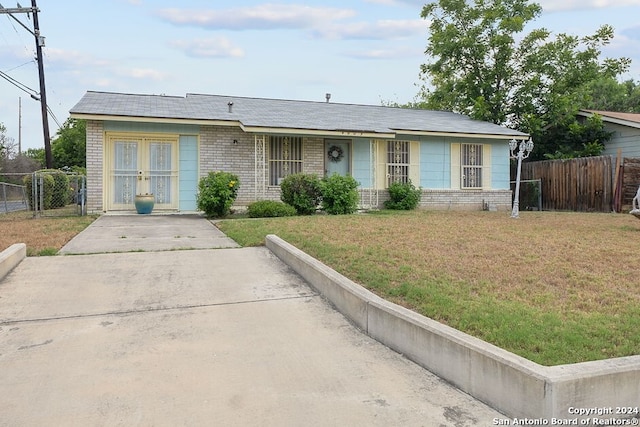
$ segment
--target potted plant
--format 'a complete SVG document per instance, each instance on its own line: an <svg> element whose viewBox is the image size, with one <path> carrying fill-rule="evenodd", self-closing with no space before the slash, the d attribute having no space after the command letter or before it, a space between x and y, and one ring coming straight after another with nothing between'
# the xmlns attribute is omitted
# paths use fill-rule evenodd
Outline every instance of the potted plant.
<svg viewBox="0 0 640 427"><path fill-rule="evenodd" d="M135 207L138 214L150 214L153 209L155 201L154 193L145 193L143 194L137 194L134 201Z"/></svg>

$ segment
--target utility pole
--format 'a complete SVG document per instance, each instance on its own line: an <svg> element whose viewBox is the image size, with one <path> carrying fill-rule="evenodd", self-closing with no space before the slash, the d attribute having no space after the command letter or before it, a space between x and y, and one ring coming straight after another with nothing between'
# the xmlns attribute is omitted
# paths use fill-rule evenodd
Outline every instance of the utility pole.
<svg viewBox="0 0 640 427"><path fill-rule="evenodd" d="M47 110L46 94L42 48L44 45L44 38L40 34L38 15L38 9L36 4L36 0L32 0L33 17L34 27L34 34L36 41L36 51L39 75L40 93L40 97L42 117L43 131L45 152L46 166L49 170L53 167L51 146L50 141L50 135Z"/></svg>
<svg viewBox="0 0 640 427"><path fill-rule="evenodd" d="M22 145L22 112L21 101L21 97L19 97L19 118L18 127L19 125L18 132L18 155L21 155L22 153L21 149Z"/></svg>
<svg viewBox="0 0 640 427"><path fill-rule="evenodd" d="M39 11L37 7L36 0L31 0L32 6L31 8L20 7L19 3L17 8L5 8L0 4L0 14L6 13L34 36L36 44L36 59L38 64L40 91L40 97L45 155L46 167L51 168L53 167L48 118L44 72L42 49L44 45L44 37L41 36L39 27L38 16ZM30 29L19 20L12 15L15 13L33 13L34 27L33 31Z"/></svg>

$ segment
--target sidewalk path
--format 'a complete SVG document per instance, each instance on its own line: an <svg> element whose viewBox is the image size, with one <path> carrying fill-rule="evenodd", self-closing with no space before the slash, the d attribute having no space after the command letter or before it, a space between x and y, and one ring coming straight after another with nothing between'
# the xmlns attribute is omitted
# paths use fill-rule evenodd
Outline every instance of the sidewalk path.
<svg viewBox="0 0 640 427"><path fill-rule="evenodd" d="M209 221L198 215L103 215L61 249L59 254L80 254L113 252L154 251L188 249L234 248L239 246L224 234Z"/></svg>

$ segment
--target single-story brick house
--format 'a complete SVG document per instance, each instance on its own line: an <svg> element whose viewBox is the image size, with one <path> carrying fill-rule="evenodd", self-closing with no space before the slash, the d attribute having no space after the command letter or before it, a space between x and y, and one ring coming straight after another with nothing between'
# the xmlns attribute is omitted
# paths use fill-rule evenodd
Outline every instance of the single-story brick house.
<svg viewBox="0 0 640 427"><path fill-rule="evenodd" d="M198 180L209 172L218 170L234 172L241 181L236 205L245 205L260 199L280 199L279 182L288 174L300 172L324 175L336 173L352 175L359 183L360 203L362 207L381 207L388 194L389 182L410 180L423 189L421 206L431 209L479 209L491 205L503 210L511 208L509 140L529 138L527 134L450 112L406 109L393 107L193 94L183 97L97 92L89 91L71 110L71 118L87 120L87 204L89 212L101 212L134 210L134 195L147 192L155 194L157 210L195 212Z"/></svg>
<svg viewBox="0 0 640 427"><path fill-rule="evenodd" d="M602 155L609 155L616 158L618 149L622 149L622 157L640 157L640 113L626 113L606 111L588 110L580 110L578 113L578 120L583 120L596 114L601 117L605 130L612 133L612 137L605 145Z"/></svg>

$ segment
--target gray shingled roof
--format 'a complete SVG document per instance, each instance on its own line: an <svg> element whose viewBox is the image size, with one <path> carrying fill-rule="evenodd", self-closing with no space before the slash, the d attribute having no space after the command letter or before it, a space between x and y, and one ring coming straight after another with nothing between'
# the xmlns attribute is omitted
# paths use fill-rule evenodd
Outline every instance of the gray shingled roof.
<svg viewBox="0 0 640 427"><path fill-rule="evenodd" d="M73 116L91 115L148 118L158 118L239 122L246 127L297 129L327 131L371 132L380 133L401 133L407 131L511 136L516 137L526 137L526 134L487 122L473 120L466 116L449 112L364 105L254 98L212 95L189 94L185 97L112 93L88 91L83 97L70 111ZM229 102L233 102L232 112L229 112Z"/></svg>
<svg viewBox="0 0 640 427"><path fill-rule="evenodd" d="M619 120L625 123L619 123L629 126L638 128L640 125L640 113L626 113L609 111L595 110L580 110L578 114L588 116L595 114L597 114L602 117L604 121L612 121L609 119Z"/></svg>

